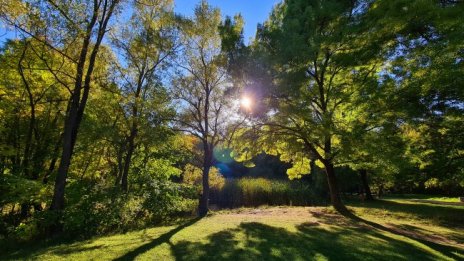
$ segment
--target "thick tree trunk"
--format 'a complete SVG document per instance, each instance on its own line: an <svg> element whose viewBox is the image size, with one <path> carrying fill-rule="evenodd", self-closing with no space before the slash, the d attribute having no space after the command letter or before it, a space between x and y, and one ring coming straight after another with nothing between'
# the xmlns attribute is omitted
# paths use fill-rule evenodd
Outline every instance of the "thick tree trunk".
<svg viewBox="0 0 464 261"><path fill-rule="evenodd" d="M383 195L384 189L383 188L383 184L380 184L378 190L378 198L380 199Z"/></svg>
<svg viewBox="0 0 464 261"><path fill-rule="evenodd" d="M202 217L206 216L208 212L209 204L209 194L210 190L209 185L209 172L212 165L212 150L209 145L205 141L204 148L204 158L203 162L202 181L202 192L201 196L199 200L199 216Z"/></svg>
<svg viewBox="0 0 464 261"><path fill-rule="evenodd" d="M334 166L330 159L326 158L327 159L321 159L324 165L328 183L329 190L331 201L331 203L336 210L343 215L349 215L350 213L343 203L341 199L335 172ZM332 152L331 144L331 140L330 136L326 138L324 144L324 150L326 157L330 157Z"/></svg>
<svg viewBox="0 0 464 261"><path fill-rule="evenodd" d="M29 120L29 125L26 137L24 153L23 158L22 165L21 167L24 172L25 176L30 178L31 176L31 170L29 161L30 161L31 156L32 152L31 148L32 146L32 142L33 130L35 123L35 117L34 117L32 112L31 111L30 122Z"/></svg>
<svg viewBox="0 0 464 261"><path fill-rule="evenodd" d="M199 216L202 217L206 216L208 212L209 208L209 194L210 190L209 185L209 173L211 166L210 162L203 165L202 182L202 194L199 201Z"/></svg>
<svg viewBox="0 0 464 261"><path fill-rule="evenodd" d="M327 177L331 202L333 206L336 210L342 214L348 214L349 212L348 210L342 202L341 199L335 173L334 167L332 163L326 163L325 165L325 169Z"/></svg>
<svg viewBox="0 0 464 261"><path fill-rule="evenodd" d="M367 174L367 170L365 169L360 169L359 172L361 179L363 187L363 188L365 195L365 200L372 201L373 199L373 197L368 183Z"/></svg>
<svg viewBox="0 0 464 261"><path fill-rule="evenodd" d="M18 107L14 110L15 118L14 116L13 128L11 128L11 132L14 150L16 151L15 155L12 155L10 159L12 164L11 168L11 172L16 174L20 172L21 164L21 149L20 120L19 116L20 112Z"/></svg>

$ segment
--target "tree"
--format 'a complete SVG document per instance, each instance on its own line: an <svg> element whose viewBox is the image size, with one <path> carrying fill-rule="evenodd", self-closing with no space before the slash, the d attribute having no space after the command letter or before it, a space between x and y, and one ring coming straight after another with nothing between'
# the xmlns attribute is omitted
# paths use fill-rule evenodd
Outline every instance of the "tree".
<svg viewBox="0 0 464 261"><path fill-rule="evenodd" d="M134 6L135 11L128 25L117 34L113 35L112 40L114 44L124 57L126 66L117 66L123 94L126 98L123 108L125 120L129 123L129 132L122 144L125 152L121 171L116 180L116 184L120 183L123 190L128 191L128 176L134 151L137 146L137 136L143 124L150 125L150 117L153 124L153 117L159 121L163 121L161 116L156 114L162 114L167 112L166 106L168 102L166 93L162 86L160 71L166 70L170 59L175 53L177 46L176 39L177 35L174 25L174 17L172 11L172 1L154 1L148 0L136 2Z"/></svg>
<svg viewBox="0 0 464 261"><path fill-rule="evenodd" d="M410 167L401 171L396 178L398 187L403 186L409 179L410 188L415 186L424 189L424 185L450 193L458 191L463 182L462 139L462 134L458 126L463 124L463 91L462 87L464 83L462 34L456 33L463 30L463 18L461 14L464 10L464 3L459 1L379 1L373 9L372 15L377 21L376 30L380 30L393 39L392 44L388 46L388 56L385 60L384 72L382 76L382 85L393 90L387 100L398 115L400 132L405 144L405 154L411 162Z"/></svg>
<svg viewBox="0 0 464 261"><path fill-rule="evenodd" d="M54 194L50 208L52 210L63 210L65 203L64 195L67 176L72 157L77 135L89 95L95 62L104 37L107 31L110 18L112 17L119 0L96 0L91 3L85 1L59 2L51 1L16 1L17 8L10 10L2 10L2 18L9 24L17 29L23 34L41 42L61 55L62 59L66 59L73 63L75 68L75 75L69 77L73 79L72 87L55 73L56 79L70 90L71 96L65 120L63 138L62 152L54 189Z"/></svg>
<svg viewBox="0 0 464 261"><path fill-rule="evenodd" d="M310 159L315 159L317 165L325 169L330 192L331 202L335 209L342 213L348 213L341 200L334 167L341 164L344 148L341 143L344 137L352 135L351 131L357 120L357 115L362 113L359 109L353 110L352 104L360 94L374 90L377 85L377 73L382 52L381 41L375 37L375 32L369 32L365 14L370 9L361 1L316 1L310 2L293 0L284 2L276 7L267 22L259 29L255 50L267 59L269 74L274 76L267 90L267 113L257 118L252 131L245 132L243 136L254 141L245 146L248 154L254 155L264 149L267 153L277 155L285 162L292 162L293 167L287 170L289 178L297 178L310 172Z"/></svg>
<svg viewBox="0 0 464 261"><path fill-rule="evenodd" d="M208 211L209 183L209 173L214 161L213 152L225 140L228 130L228 126L237 119L232 116L234 112L232 108L234 96L230 90L231 86L228 82L227 67L227 60L221 49L221 35L218 29L221 24L221 15L219 10L208 5L206 1L202 1L195 9L195 15L192 21L188 21L184 26L182 38L182 48L177 61L178 75L173 81L173 94L178 103L180 109L176 122L176 129L190 134L198 138L202 145L202 151L203 155L201 164L202 174L202 194L199 201L199 216L205 216Z"/></svg>
<svg viewBox="0 0 464 261"><path fill-rule="evenodd" d="M62 119L60 112L66 110L65 105L67 99L65 91L55 87L60 84L55 81L52 74L47 71L47 62L59 63L59 59L50 49L34 39L21 40L9 41L5 44L0 58L2 66L1 66L3 98L0 105L5 111L1 120L4 127L1 143L3 148L11 148L16 152L10 155L13 157L4 157L3 165L14 175L22 175L30 179L36 180L45 176L44 165L52 154L52 148L59 136Z"/></svg>

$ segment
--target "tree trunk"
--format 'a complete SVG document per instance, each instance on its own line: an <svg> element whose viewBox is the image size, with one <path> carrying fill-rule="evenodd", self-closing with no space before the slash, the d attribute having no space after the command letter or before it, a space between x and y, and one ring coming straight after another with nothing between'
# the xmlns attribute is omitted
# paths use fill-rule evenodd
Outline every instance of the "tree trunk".
<svg viewBox="0 0 464 261"><path fill-rule="evenodd" d="M209 173L212 163L211 164L212 158L211 159L212 153L209 148L209 144L205 144L204 146L205 148L203 165L202 180L202 192L201 196L199 200L199 216L202 217L206 216L208 212L209 202L209 194L210 190L209 185Z"/></svg>
<svg viewBox="0 0 464 261"><path fill-rule="evenodd" d="M50 176L53 172L55 168L58 157L59 150L62 144L63 134L61 134L59 138L58 142L56 142L53 152L53 155L48 169L43 178L43 184L47 184Z"/></svg>
<svg viewBox="0 0 464 261"><path fill-rule="evenodd" d="M380 199L383 195L383 184L380 184L378 190L378 198Z"/></svg>
<svg viewBox="0 0 464 261"><path fill-rule="evenodd" d="M99 10L100 6L96 0L94 4L92 17L87 26L76 69L76 74L73 93L72 92L71 104L66 118L63 139L63 146L62 155L55 182L54 193L51 205L49 210L63 210L65 201L64 194L67 176L73 152L77 137L79 126L82 120L90 89L91 78L100 45L107 30L107 25L109 20L118 1L114 0L109 6L105 4L102 10ZM97 38L92 48L90 43L100 11L101 15L98 28ZM90 46L92 50L89 57L88 56ZM88 57L88 67L85 65Z"/></svg>
<svg viewBox="0 0 464 261"><path fill-rule="evenodd" d="M132 122L131 131L129 136L126 142L128 144L127 153L125 158L123 171L121 179L121 186L123 191L127 192L128 188L128 174L132 157L135 147L135 139L138 133L138 123L137 125L138 117L138 111L139 109L138 100L141 94L142 89L144 80L145 72L145 66L144 66L139 76L138 75L137 86L134 94L134 103L132 107Z"/></svg>
<svg viewBox="0 0 464 261"><path fill-rule="evenodd" d="M30 204L28 203L21 203L20 213L20 217L22 221L23 220L29 216Z"/></svg>
<svg viewBox="0 0 464 261"><path fill-rule="evenodd" d="M367 170L365 169L360 169L359 172L361 179L363 187L363 188L365 195L365 200L372 201L373 199L373 197L368 183L367 174Z"/></svg>
<svg viewBox="0 0 464 261"><path fill-rule="evenodd" d="M70 164L73 151L73 144L74 146L73 137L73 132L76 131L77 133L77 103L73 101L69 114L65 122L65 128L63 138L63 143L62 154L58 170L55 181L54 192L50 209L53 210L60 210L64 209L64 194L67 175Z"/></svg>
<svg viewBox="0 0 464 261"><path fill-rule="evenodd" d="M134 141L137 133L136 126L134 125L128 138L128 150L125 158L123 171L121 179L121 187L123 191L127 192L128 190L128 174L131 161L135 145L134 146Z"/></svg>
<svg viewBox="0 0 464 261"><path fill-rule="evenodd" d="M337 211L343 215L349 215L350 213L347 208L343 204L341 199L337 182L335 174L335 170L333 164L329 158L321 159L324 165L327 178L330 196L332 205ZM331 146L331 140L330 136L326 137L324 145L324 151L326 156L330 157L332 151Z"/></svg>
<svg viewBox="0 0 464 261"><path fill-rule="evenodd" d="M325 169L327 177L330 195L332 205L338 212L344 215L348 214L350 213L343 203L342 203L336 178L335 173L334 167L332 163L326 163L325 165Z"/></svg>
<svg viewBox="0 0 464 261"><path fill-rule="evenodd" d="M18 70L25 88L27 92L28 101L30 106L30 116L28 129L25 142L25 146L22 164L21 168L22 168L26 177L30 178L31 173L30 166L30 160L32 152L31 152L33 133L35 129L35 105L33 95L31 89L27 80L26 79L22 65L22 61L25 59L26 51L28 47L27 42L24 48L20 59L18 65Z"/></svg>
<svg viewBox="0 0 464 261"><path fill-rule="evenodd" d="M119 147L117 153L117 165L115 185L117 187L121 185L121 181L123 170L123 161L125 148L125 144L123 142Z"/></svg>

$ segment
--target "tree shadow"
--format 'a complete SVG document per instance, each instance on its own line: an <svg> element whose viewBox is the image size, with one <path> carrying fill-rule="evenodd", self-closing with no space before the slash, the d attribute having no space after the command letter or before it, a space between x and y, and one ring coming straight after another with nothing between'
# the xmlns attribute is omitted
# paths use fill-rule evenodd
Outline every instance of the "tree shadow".
<svg viewBox="0 0 464 261"><path fill-rule="evenodd" d="M36 241L32 241L18 242L14 240L10 240L6 239L0 241L0 260L5 259L17 260L26 259L34 259L38 256L42 254L48 249L56 248L61 245L68 245L70 246L68 250L54 250L52 251L58 254L71 254L69 253L85 250L83 246L81 250L78 246L71 246L75 243L80 242L90 242L91 239L87 239L84 241L79 237L74 238L57 236L47 239L38 242ZM101 246L93 246L86 249L89 250L101 248Z"/></svg>
<svg viewBox="0 0 464 261"><path fill-rule="evenodd" d="M262 223L250 222L252 223L242 223L237 228L221 231L209 236L206 242L181 241L170 247L176 259L185 261L196 260L311 260L316 259L331 260L434 260L447 258L457 258L448 251L458 251L454 248L442 248L440 252L442 256L435 255L426 249L410 242L397 239L386 235L377 230L364 228L322 227L315 223L305 223L298 226L295 232L282 228L270 226Z"/></svg>
<svg viewBox="0 0 464 261"><path fill-rule="evenodd" d="M350 206L362 207L370 209L373 211L385 210L393 213L413 215L421 219L429 219L440 225L451 228L459 228L464 229L464 207L447 205L418 204L399 202L388 200L376 200L371 202L364 202L350 201Z"/></svg>
<svg viewBox="0 0 464 261"><path fill-rule="evenodd" d="M118 258L114 259L115 260L134 260L137 256L142 254L157 246L158 246L164 243L169 243L170 239L176 234L183 229L192 225L199 221L202 218L195 218L191 220L167 232L150 242L142 245L133 250L130 251Z"/></svg>
<svg viewBox="0 0 464 261"><path fill-rule="evenodd" d="M389 225L387 226L367 220L353 214L347 217L353 221L359 223L363 225L364 229L371 227L381 231L389 232L390 233L403 236L416 241L436 251L441 253L449 258L456 259L462 259L464 256L464 248L458 247L457 246L445 245L450 242L445 242L436 238L430 237L420 232L416 229L415 231L407 227L407 229L401 228L401 226L393 225Z"/></svg>
<svg viewBox="0 0 464 261"><path fill-rule="evenodd" d="M421 228L409 225L404 225L388 224L384 225L364 219L354 214L353 212L343 213L344 218L336 218L341 217L339 214L323 213L314 212L310 211L312 215L318 218L321 223L332 224L344 227L355 227L370 230L374 229L387 232L405 237L418 242L452 259L464 259L464 246L459 243L442 236L438 236L430 235L430 231L425 231ZM464 208L451 208L446 205L433 205L411 204L385 200L377 200L371 202L363 203L357 202L353 205L368 208L374 211L379 210L386 210L389 212L394 212L414 215L420 219L429 219L443 226L456 230L462 230L464 222ZM451 235L451 237L461 239L461 235Z"/></svg>
<svg viewBox="0 0 464 261"><path fill-rule="evenodd" d="M439 234L434 233L434 231L413 225L405 224L399 224L394 226L404 230L408 231L417 235L429 238L434 241L441 242L446 245L455 244L459 244L463 246L464 249L464 231L461 231L461 233L457 232L447 234L447 237L444 236ZM390 224L386 224L389 225L390 227Z"/></svg>

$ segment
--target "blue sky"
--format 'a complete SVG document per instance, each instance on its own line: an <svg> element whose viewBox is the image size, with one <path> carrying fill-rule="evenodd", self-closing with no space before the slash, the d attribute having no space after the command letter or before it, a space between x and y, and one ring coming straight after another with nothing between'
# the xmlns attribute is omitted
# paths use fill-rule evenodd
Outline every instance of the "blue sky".
<svg viewBox="0 0 464 261"><path fill-rule="evenodd" d="M257 24L264 22L267 18L273 6L281 0L209 0L208 2L213 6L220 8L223 16L229 15L233 17L236 13L241 13L245 21L244 33L246 43L250 38L255 36L256 28ZM193 11L196 4L198 4L200 0L175 0L175 11L182 14L189 16L193 15ZM7 32L4 27L0 25L0 45L8 38L13 38L17 35L13 32Z"/></svg>
<svg viewBox="0 0 464 261"><path fill-rule="evenodd" d="M271 11L272 7L281 0L209 0L208 2L213 6L220 8L223 16L229 15L233 17L236 13L241 13L245 21L244 33L246 42L251 37L255 37L256 25L265 21ZM175 11L189 16L193 14L194 6L200 2L200 0L175 0Z"/></svg>

